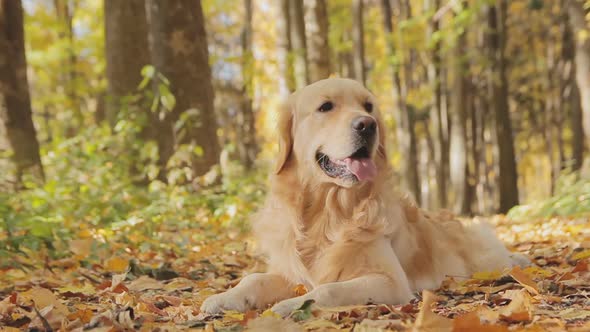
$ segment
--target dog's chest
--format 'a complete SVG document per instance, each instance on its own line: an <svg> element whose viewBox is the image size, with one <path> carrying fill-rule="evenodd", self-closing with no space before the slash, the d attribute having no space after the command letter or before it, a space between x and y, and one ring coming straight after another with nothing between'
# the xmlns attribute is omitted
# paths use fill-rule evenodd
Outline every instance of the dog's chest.
<svg viewBox="0 0 590 332"><path fill-rule="evenodd" d="M338 240L338 235L342 224L325 213L318 213L308 217L305 227L302 230L302 235L296 243L298 251L305 267L311 272L314 266L321 257L327 253L330 249Z"/></svg>

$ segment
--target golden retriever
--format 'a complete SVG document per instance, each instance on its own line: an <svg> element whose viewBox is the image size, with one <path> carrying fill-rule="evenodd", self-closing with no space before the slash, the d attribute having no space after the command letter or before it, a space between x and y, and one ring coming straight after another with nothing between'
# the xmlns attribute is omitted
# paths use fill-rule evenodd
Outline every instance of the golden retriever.
<svg viewBox="0 0 590 332"><path fill-rule="evenodd" d="M512 255L496 237L491 228L485 225L464 225L447 214L432 215L420 210L408 199L396 192L396 184L386 157L384 125L374 96L358 82L347 79L332 78L319 81L295 92L284 106L279 116L280 143L278 160L267 199L261 210L254 216L253 229L261 248L268 258L268 272L248 275L234 288L206 299L200 308L203 312L216 313L226 310L262 309L273 303L272 311L285 316L312 298L318 306L360 305L370 303L399 304L409 301L417 290L437 288L446 275L468 276L477 271L502 269L517 264L527 264L524 256ZM304 284L311 291L301 296L295 296L296 284Z"/></svg>

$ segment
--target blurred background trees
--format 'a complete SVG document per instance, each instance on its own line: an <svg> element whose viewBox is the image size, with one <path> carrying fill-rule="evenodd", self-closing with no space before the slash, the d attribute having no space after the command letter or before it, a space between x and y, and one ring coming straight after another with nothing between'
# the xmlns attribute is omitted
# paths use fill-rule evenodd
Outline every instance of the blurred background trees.
<svg viewBox="0 0 590 332"><path fill-rule="evenodd" d="M204 196L206 188L251 174L264 174L276 148L274 139L275 107L293 90L328 76L351 77L363 82L379 99L389 132L387 138L392 165L398 171L401 186L426 208L447 208L466 215L505 212L517 205L551 200L588 179L581 170L590 135L590 39L588 2L576 0L465 0L461 1L367 0L190 0L172 1L140 0L2 0L0 11L0 91L2 98L0 141L2 186L7 192L22 188L58 191L59 186L107 186L115 183L135 188L158 187ZM551 201L574 211L590 206L590 197L579 195L567 200ZM90 179L109 172L108 182L93 183Z"/></svg>

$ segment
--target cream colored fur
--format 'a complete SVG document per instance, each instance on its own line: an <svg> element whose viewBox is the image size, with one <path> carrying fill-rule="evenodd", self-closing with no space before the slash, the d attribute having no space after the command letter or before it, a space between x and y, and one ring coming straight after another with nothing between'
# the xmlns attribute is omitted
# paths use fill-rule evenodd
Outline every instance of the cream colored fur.
<svg viewBox="0 0 590 332"><path fill-rule="evenodd" d="M214 313L224 310L246 310L274 305L271 310L285 316L308 299L314 299L319 306L335 306L374 303L400 304L410 300L416 291L437 288L446 275L468 276L477 271L504 269L518 263L527 264L522 256L513 257L487 225L465 225L457 221L449 214L429 214L419 209L407 198L396 191L397 184L386 158L384 127L377 108L369 114L363 108L363 103L369 101L375 104L375 97L357 82L345 79L327 79L315 83L296 92L281 111L279 125L281 135L278 161L266 202L253 219L253 229L262 250L268 258L268 272L246 276L235 288L208 298L201 307L203 312ZM344 158L352 153L350 123L354 117L368 114L378 122L378 142L371 153L379 171L376 180L354 183L328 177L317 164L315 157L319 148L332 158ZM318 107L327 100L333 101L335 109L325 113L317 112ZM310 291L303 296L295 297L294 289L297 284L305 284Z"/></svg>

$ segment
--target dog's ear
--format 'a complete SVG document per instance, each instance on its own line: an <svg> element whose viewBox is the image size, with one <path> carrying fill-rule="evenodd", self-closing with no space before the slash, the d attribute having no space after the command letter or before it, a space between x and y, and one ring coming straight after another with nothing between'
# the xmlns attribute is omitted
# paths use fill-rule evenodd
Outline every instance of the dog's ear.
<svg viewBox="0 0 590 332"><path fill-rule="evenodd" d="M278 124L277 128L279 136L279 151L274 173L279 174L284 167L290 156L292 151L293 141L293 99L294 99L292 95L288 100L280 105L278 112Z"/></svg>

